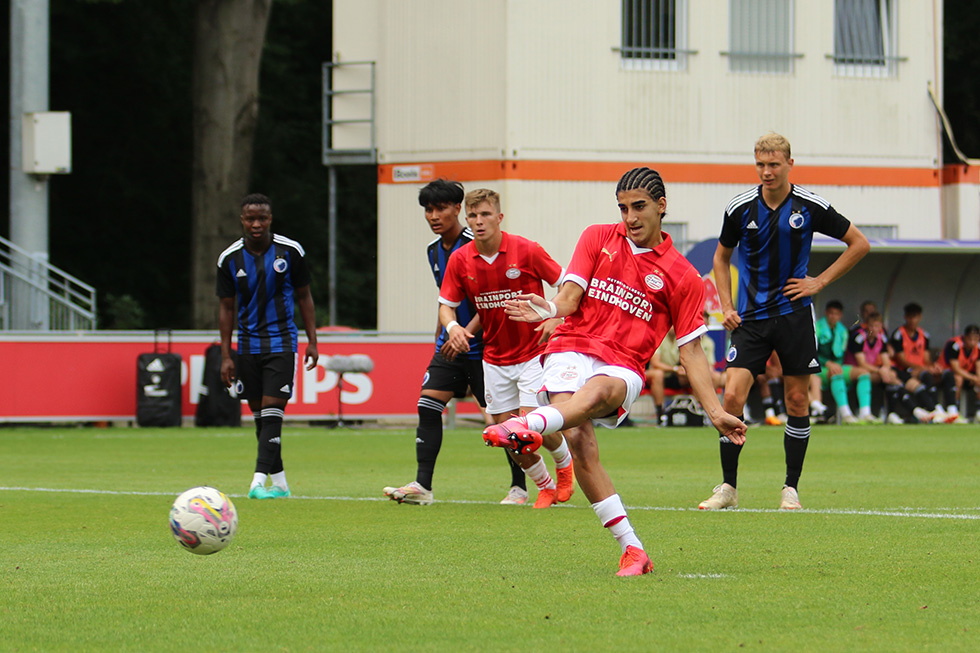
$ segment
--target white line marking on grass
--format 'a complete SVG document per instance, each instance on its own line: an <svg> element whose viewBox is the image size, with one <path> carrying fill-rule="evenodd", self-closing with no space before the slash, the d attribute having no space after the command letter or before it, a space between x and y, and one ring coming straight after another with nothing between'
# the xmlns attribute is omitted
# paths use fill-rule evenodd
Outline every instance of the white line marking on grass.
<svg viewBox="0 0 980 653"><path fill-rule="evenodd" d="M730 576L726 574L710 573L706 574L694 573L679 573L677 577L688 579L716 579L729 578Z"/></svg>
<svg viewBox="0 0 980 653"><path fill-rule="evenodd" d="M791 511L798 514L875 516L886 517L968 520L980 520L980 514L939 513L935 512L916 512L921 508L905 508L894 510L826 509L803 509ZM183 490L169 492L159 491L124 491L91 489L0 486L0 491L12 491L112 495L153 496L178 496ZM289 500L340 501L391 501L386 497L316 496L307 496L293 495ZM694 508L662 506L643 506L631 505L626 507L630 510L636 510L670 512L705 512ZM466 500L441 500L436 503L456 505L501 505L496 501ZM711 511L725 513L784 513L791 512L772 509L748 509L740 508L723 511ZM554 507L568 509L583 509L587 506L563 504ZM225 493L232 498L245 498L247 494L237 494ZM938 510L958 510L954 508L941 508ZM979 510L975 508L962 508L961 510Z"/></svg>

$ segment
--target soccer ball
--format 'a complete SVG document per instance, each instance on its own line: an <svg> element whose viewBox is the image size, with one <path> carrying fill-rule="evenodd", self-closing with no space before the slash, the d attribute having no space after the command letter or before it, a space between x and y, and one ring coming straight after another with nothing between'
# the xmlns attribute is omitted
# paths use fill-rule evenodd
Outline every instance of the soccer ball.
<svg viewBox="0 0 980 653"><path fill-rule="evenodd" d="M226 547L232 540L237 530L238 518L236 509L230 498L215 488L206 485L189 489L178 496L174 502L170 512L170 529L177 542L187 550L195 554L206 555L214 553Z"/></svg>

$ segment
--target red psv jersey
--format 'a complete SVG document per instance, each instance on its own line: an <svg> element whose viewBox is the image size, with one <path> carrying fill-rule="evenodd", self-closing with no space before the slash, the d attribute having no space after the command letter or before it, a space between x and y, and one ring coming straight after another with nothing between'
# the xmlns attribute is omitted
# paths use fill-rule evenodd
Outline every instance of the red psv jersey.
<svg viewBox="0 0 980 653"><path fill-rule="evenodd" d="M475 242L468 243L453 253L449 260L440 290L439 302L456 308L466 297L474 304L481 320L484 340L484 361L493 365L504 366L528 362L543 351L543 345L538 345L539 334L534 331L537 325L509 320L504 311L504 301L528 292L543 295L543 281L555 286L561 276L562 268L538 243L504 232L498 252L491 262L484 258L477 251Z"/></svg>
<svg viewBox="0 0 980 653"><path fill-rule="evenodd" d="M639 248L630 241L622 223L590 226L582 234L565 275L565 282L577 283L585 292L578 310L566 319L546 346L546 353L569 351L590 355L607 363L632 369L643 379L645 366L671 327L675 328L678 345L685 344L707 332L702 315L704 304L704 285L698 272L674 247L668 233L663 233L664 242L652 249Z"/></svg>

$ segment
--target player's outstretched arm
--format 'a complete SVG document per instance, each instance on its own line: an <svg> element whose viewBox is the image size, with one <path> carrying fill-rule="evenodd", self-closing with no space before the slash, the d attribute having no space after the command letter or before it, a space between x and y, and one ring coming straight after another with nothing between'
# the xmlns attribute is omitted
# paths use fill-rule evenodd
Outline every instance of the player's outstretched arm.
<svg viewBox="0 0 980 653"><path fill-rule="evenodd" d="M733 248L725 247L719 243L713 258L713 271L715 278L715 283L723 315L723 325L728 331L732 331L742 322L734 306L731 286L732 282L730 265L734 250Z"/></svg>
<svg viewBox="0 0 980 653"><path fill-rule="evenodd" d="M298 307L304 323L304 329L307 336L308 343L304 354L305 370L311 370L315 367L318 360L318 345L316 329L315 313L315 309L313 300L309 285L295 288L295 300Z"/></svg>
<svg viewBox="0 0 980 653"><path fill-rule="evenodd" d="M747 430L746 425L736 417L724 411L718 399L711 377L709 364L701 346L700 342L697 338L679 347L681 363L687 372L688 379L695 396L701 404L714 427L734 444L739 445L744 444Z"/></svg>
<svg viewBox="0 0 980 653"><path fill-rule="evenodd" d="M565 282L556 296L550 302L542 297L533 293L519 295L517 298L505 301L504 310L510 319L523 322L538 322L552 318L569 316L577 310L584 294L582 288L573 282Z"/></svg>
<svg viewBox="0 0 980 653"><path fill-rule="evenodd" d="M219 329L222 360L220 371L222 381L226 387L230 387L236 377L234 361L231 350L231 341L234 319L235 297L221 297L219 311Z"/></svg>

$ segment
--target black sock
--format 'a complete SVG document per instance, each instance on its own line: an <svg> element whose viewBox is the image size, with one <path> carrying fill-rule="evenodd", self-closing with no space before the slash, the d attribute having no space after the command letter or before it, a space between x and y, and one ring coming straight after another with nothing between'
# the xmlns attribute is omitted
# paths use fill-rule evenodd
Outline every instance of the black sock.
<svg viewBox="0 0 980 653"><path fill-rule="evenodd" d="M789 415L787 421L784 434L784 444L786 467L786 476L785 485L797 489L802 470L810 434L810 420L808 416L795 416Z"/></svg>
<svg viewBox="0 0 980 653"><path fill-rule="evenodd" d="M936 405L936 401L934 396L925 385L920 385L914 392L914 398L917 406L922 408L928 411L932 411Z"/></svg>
<svg viewBox="0 0 980 653"><path fill-rule="evenodd" d="M946 407L957 405L955 379L955 375L949 370L944 370L940 379L940 384L942 388Z"/></svg>
<svg viewBox="0 0 980 653"><path fill-rule="evenodd" d="M261 424L258 440L258 453L255 472L270 474L283 471L281 452L281 435L284 412L282 408L268 407L262 409Z"/></svg>
<svg viewBox="0 0 980 653"><path fill-rule="evenodd" d="M255 435L258 442L261 438L261 408L260 410L253 412L253 416L255 428Z"/></svg>
<svg viewBox="0 0 980 653"><path fill-rule="evenodd" d="M511 486L516 486L526 491L527 490L526 481L526 476L524 471L505 450L505 454L511 470L512 477Z"/></svg>
<svg viewBox="0 0 980 653"><path fill-rule="evenodd" d="M417 405L418 409L419 421L416 433L416 444L417 472L416 481L426 489L431 491L434 467L440 450L443 437L442 412L447 407L445 403L431 397L421 396Z"/></svg>
<svg viewBox="0 0 980 653"><path fill-rule="evenodd" d="M768 381L770 392L773 399L774 407L776 414L785 414L784 395L784 385L782 381L777 379Z"/></svg>
<svg viewBox="0 0 980 653"><path fill-rule="evenodd" d="M733 443L726 437L720 437L720 454L723 473L723 482L728 484L734 488L737 488L737 481L738 461L743 445L737 445ZM744 416L739 416L740 420L744 421Z"/></svg>

